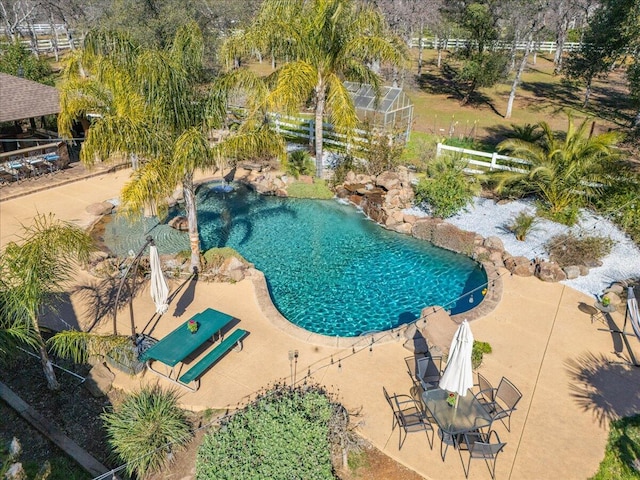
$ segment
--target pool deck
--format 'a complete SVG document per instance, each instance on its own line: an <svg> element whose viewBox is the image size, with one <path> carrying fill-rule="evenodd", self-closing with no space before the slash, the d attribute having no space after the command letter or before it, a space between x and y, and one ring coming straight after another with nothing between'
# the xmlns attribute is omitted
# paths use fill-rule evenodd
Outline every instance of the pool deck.
<svg viewBox="0 0 640 480"><path fill-rule="evenodd" d="M470 323L475 339L491 343L493 350L479 369L495 386L503 375L512 380L524 395L513 416L511 433L498 422L496 429L507 446L497 461L497 479L533 479L548 478L583 479L594 475L603 456L610 419L640 411L640 370L624 364L626 354L619 337L598 329L605 325L598 321L591 323L590 317L578 308L581 303L593 304L593 299L567 286L503 274L503 295L495 310ZM240 353L232 351L203 376L201 389L194 393L184 392L180 399L187 409L236 408L273 382L301 381L306 375L330 388L349 409L358 411L359 432L382 451L428 479L465 478L457 451L449 449L445 463L440 459L438 438L432 451L424 435L411 433L399 452L397 430L391 431L392 416L382 394L383 385L390 392L409 393L411 382L403 359L413 354L403 347L404 338L374 344L372 349L367 339L355 347L331 346L300 338L274 320L269 308L264 308L264 282L259 273L235 284L198 282L185 285L171 301L169 312L156 321L148 290L144 290L133 302L137 329L159 338L208 306L230 314L239 320L238 326L250 332ZM130 171L121 170L0 202L0 246L14 239L20 223L28 223L36 213L54 212L57 217L87 227L96 219L85 211L86 205L116 197ZM69 324L85 326L94 320L88 299L75 292L61 314ZM137 389L142 383L164 381L149 373L134 378L118 373L114 385L127 390ZM469 479L491 478L482 461L472 464ZM126 309L118 315L118 330L126 335L129 331L129 318ZM77 278L78 286L92 286L96 280L83 273ZM624 312L622 307L610 319L622 328ZM638 359L640 351L635 337L627 337ZM289 362L289 351L299 352L297 364ZM109 319L97 327L108 332L111 327ZM171 282L172 293L180 286Z"/></svg>

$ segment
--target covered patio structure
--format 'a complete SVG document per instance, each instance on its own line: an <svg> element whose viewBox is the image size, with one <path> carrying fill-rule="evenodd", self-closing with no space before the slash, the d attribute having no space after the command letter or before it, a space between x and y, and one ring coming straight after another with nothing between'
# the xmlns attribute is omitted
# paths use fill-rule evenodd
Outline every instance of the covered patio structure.
<svg viewBox="0 0 640 480"><path fill-rule="evenodd" d="M56 88L4 73L0 73L0 132L0 165L9 162L21 162L40 155L58 155L58 168L66 166L69 162L69 155L66 143L60 140L57 133L46 129L46 122L45 117L58 114L60 110L59 103L59 94Z"/></svg>

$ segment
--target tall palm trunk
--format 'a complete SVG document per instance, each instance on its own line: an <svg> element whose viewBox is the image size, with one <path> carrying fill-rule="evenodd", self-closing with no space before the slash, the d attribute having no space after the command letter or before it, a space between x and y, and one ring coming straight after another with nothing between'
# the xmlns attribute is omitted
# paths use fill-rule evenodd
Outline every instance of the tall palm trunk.
<svg viewBox="0 0 640 480"><path fill-rule="evenodd" d="M55 391L60 389L60 385L55 374L51 360L49 358L48 354L38 323L37 317L32 317L32 324L36 332L37 339L41 362L48 386L49 389Z"/></svg>
<svg viewBox="0 0 640 480"><path fill-rule="evenodd" d="M322 178L323 172L323 116L325 107L326 95L326 87L322 78L320 76L316 89L315 127L315 144L316 166L316 174L318 178Z"/></svg>
<svg viewBox="0 0 640 480"><path fill-rule="evenodd" d="M193 180L193 174L191 173L185 175L182 182L183 184L185 207L188 224L188 230L191 253L191 265L192 271L198 271L200 264L200 249L196 207L195 190Z"/></svg>

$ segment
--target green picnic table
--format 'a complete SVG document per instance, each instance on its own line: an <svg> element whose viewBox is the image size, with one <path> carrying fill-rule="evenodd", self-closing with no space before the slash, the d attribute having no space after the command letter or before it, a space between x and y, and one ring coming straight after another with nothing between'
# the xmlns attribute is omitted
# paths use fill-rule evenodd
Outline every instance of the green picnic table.
<svg viewBox="0 0 640 480"><path fill-rule="evenodd" d="M199 323L199 328L195 333L191 333L188 328L189 319L144 352L141 357L141 360L146 361L156 360L172 368L178 363L181 362L206 342L232 322L233 317L225 313L209 308L193 316L190 320L194 320Z"/></svg>

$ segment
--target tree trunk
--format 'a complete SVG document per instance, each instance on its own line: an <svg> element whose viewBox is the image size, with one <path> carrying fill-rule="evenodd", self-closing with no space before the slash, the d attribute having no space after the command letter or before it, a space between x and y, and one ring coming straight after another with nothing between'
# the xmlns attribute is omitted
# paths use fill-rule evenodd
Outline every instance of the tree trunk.
<svg viewBox="0 0 640 480"><path fill-rule="evenodd" d="M592 89L592 79L593 78L589 77L586 82L586 88L584 100L583 104L583 108L585 108L588 106Z"/></svg>
<svg viewBox="0 0 640 480"><path fill-rule="evenodd" d="M44 373L49 389L55 391L60 389L60 385L57 379L47 352L46 346L42 337L38 323L37 317L32 318L32 323L37 335L39 352Z"/></svg>
<svg viewBox="0 0 640 480"><path fill-rule="evenodd" d="M517 87L520 82L521 77L526 66L528 56L530 52L532 41L530 38L526 46L525 51L519 66L515 77L512 85L509 97L508 102L505 118L510 118L511 116L513 105L515 99Z"/></svg>
<svg viewBox="0 0 640 480"><path fill-rule="evenodd" d="M194 272L198 270L200 266L200 250L198 226L197 222L196 207L195 190L193 180L193 173L189 173L182 179L185 204L185 208L188 224L188 230L191 252L191 268Z"/></svg>
<svg viewBox="0 0 640 480"><path fill-rule="evenodd" d="M321 76L319 76L318 84L316 86L316 97L315 120L315 145L316 167L316 174L318 178L322 178L323 170L323 118L326 98L326 87Z"/></svg>
<svg viewBox="0 0 640 480"><path fill-rule="evenodd" d="M418 36L418 46L419 50L418 59L418 76L420 76L422 72L423 60L423 40L424 22L421 22L419 35Z"/></svg>
<svg viewBox="0 0 640 480"><path fill-rule="evenodd" d="M471 96L474 92L477 86L477 81L474 79L468 89L460 103L463 106L467 104L470 99Z"/></svg>
<svg viewBox="0 0 640 480"><path fill-rule="evenodd" d="M563 51L567 33L568 25L566 20L565 20L558 32L556 38L556 51L554 57L554 75L560 73L562 69L563 61Z"/></svg>

